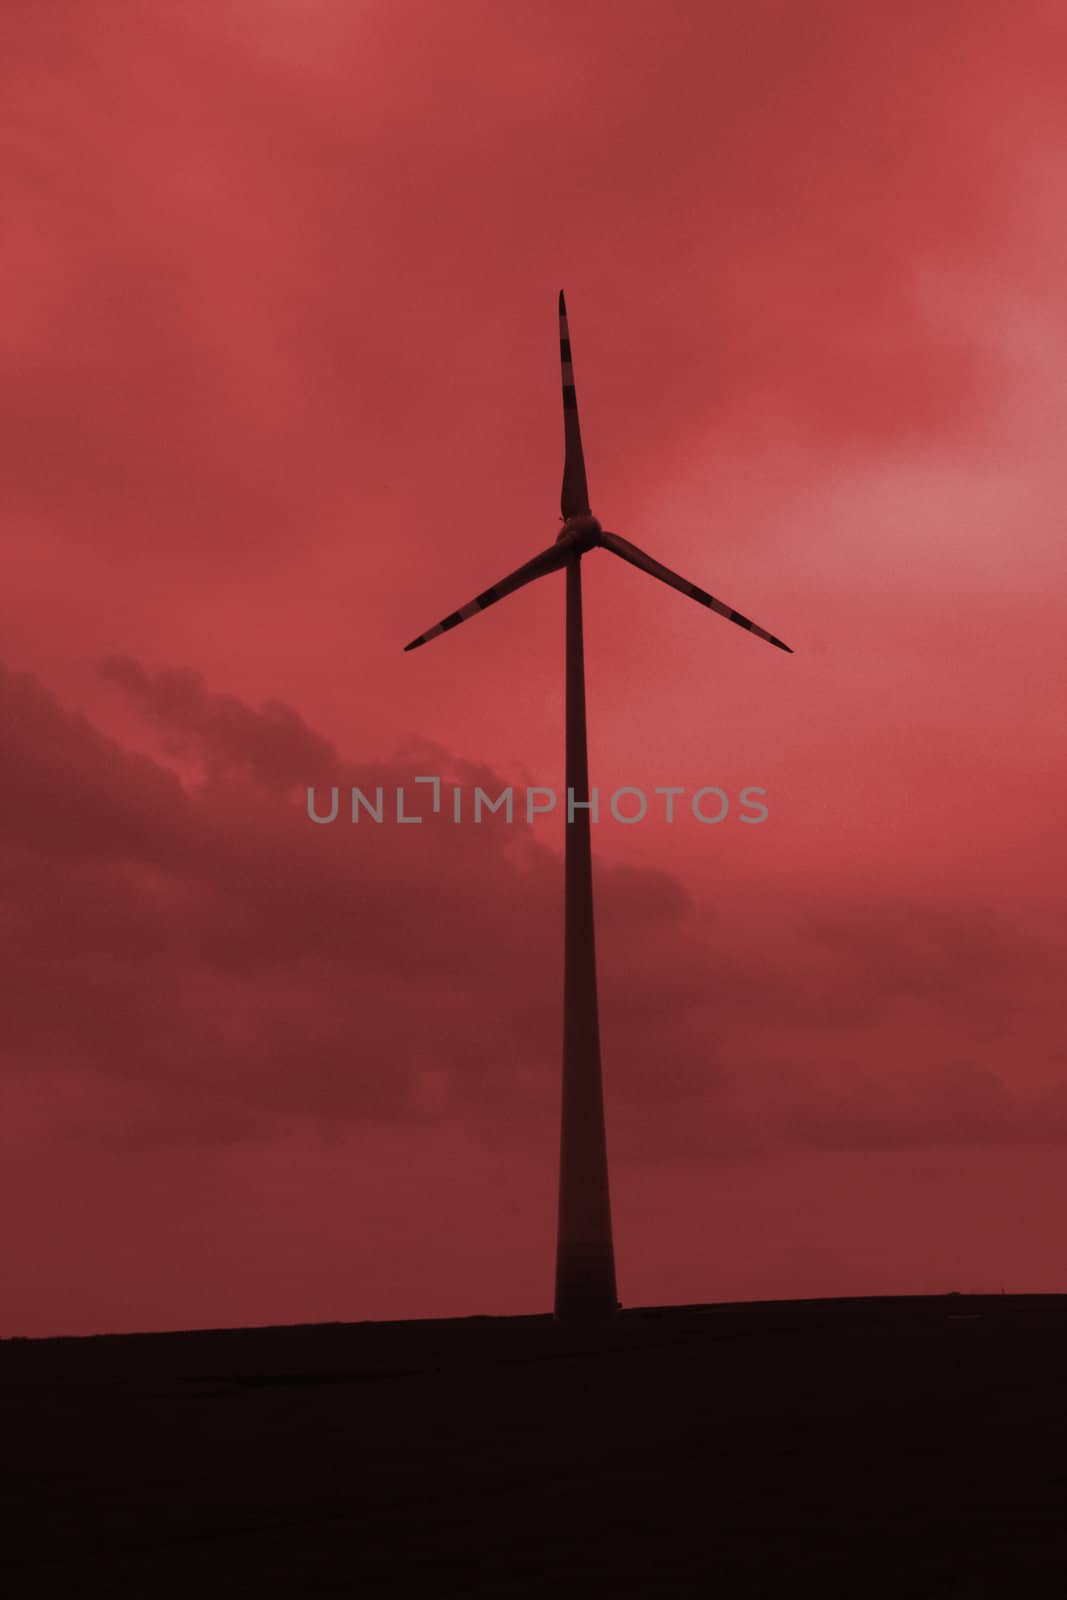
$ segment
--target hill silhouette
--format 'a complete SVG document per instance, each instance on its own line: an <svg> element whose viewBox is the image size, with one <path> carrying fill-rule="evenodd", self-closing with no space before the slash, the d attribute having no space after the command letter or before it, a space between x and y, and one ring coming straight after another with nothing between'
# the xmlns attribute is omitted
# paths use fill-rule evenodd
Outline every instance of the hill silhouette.
<svg viewBox="0 0 1067 1600"><path fill-rule="evenodd" d="M605 1324L568 1325L544 1316L280 1327L0 1342L5 1413L4 1498L13 1518L4 1560L17 1594L73 1592L99 1580L109 1593L153 1595L393 1593L413 1584L430 1594L779 1595L790 1591L928 1597L1040 1592L1064 1552L1067 1296L952 1296L627 1309Z"/></svg>

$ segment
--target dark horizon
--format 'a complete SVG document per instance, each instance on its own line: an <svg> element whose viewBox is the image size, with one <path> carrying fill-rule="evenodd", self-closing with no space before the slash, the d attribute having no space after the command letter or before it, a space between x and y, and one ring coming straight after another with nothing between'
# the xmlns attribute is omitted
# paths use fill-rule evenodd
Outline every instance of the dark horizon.
<svg viewBox="0 0 1067 1600"><path fill-rule="evenodd" d="M227 1324L152 1329L100 1330L90 1334L0 1335L0 1345L90 1344L101 1341L153 1341L228 1335L349 1332L395 1328L465 1328L483 1324L556 1326L562 1338L585 1333L596 1339L602 1318L561 1320L549 1306L539 1311L503 1313L461 1312L449 1316L404 1318L370 1317L356 1320L288 1321L241 1325ZM747 1301L713 1301L638 1305L618 1304L618 1315L622 1322L686 1314L713 1315L720 1313L820 1308L831 1311L919 1306L942 1307L948 1317L958 1309L956 1302L994 1307L1067 1306L1067 1291L969 1293L956 1288L932 1293L770 1298Z"/></svg>

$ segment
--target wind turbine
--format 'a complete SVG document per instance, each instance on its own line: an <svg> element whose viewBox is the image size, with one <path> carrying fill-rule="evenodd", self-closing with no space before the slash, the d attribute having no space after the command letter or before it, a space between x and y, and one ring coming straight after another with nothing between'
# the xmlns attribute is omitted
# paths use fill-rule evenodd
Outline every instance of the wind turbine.
<svg viewBox="0 0 1067 1600"><path fill-rule="evenodd" d="M404 647L412 651L539 578L564 567L566 571L566 775L568 814L565 838L564 1017L560 1176L556 1268L555 1311L557 1318L609 1316L618 1308L613 1246L601 1070L596 975L580 564L583 554L602 547L785 652L791 648L728 605L666 567L617 534L605 531L590 511L565 300L559 292L559 323L565 439L565 459L561 499L563 525L555 543Z"/></svg>

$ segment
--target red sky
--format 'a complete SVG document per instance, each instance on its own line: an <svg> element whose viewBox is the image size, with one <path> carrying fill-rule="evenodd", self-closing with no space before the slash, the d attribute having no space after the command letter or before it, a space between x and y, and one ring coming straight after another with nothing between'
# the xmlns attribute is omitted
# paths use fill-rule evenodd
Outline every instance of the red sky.
<svg viewBox="0 0 1067 1600"><path fill-rule="evenodd" d="M788 3L416 3L220 0L208 7L8 3L1 25L5 242L0 258L4 358L0 925L4 957L0 1335L547 1309L551 1303L561 1021L561 830L558 823L315 828L305 814L306 786L400 784L429 771L461 784L562 784L563 578L551 577L410 656L400 646L555 538L562 454L555 296L566 288L593 508L602 520L790 642L788 658L597 551L585 563L591 762L598 785L765 787L767 824L601 824L595 835L602 1021L620 1292L625 1303L888 1292L1067 1289L1067 1055L1063 1042L1064 525L1067 340L1067 24L1053 5Z"/></svg>

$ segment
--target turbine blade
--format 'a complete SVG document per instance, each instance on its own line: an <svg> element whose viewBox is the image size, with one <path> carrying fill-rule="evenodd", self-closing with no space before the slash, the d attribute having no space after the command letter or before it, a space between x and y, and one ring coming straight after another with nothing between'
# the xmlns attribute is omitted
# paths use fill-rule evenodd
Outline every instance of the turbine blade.
<svg viewBox="0 0 1067 1600"><path fill-rule="evenodd" d="M561 495L561 509L564 519L589 513L589 500L579 422L567 315L564 295L561 289L559 297L559 321L565 439L565 461Z"/></svg>
<svg viewBox="0 0 1067 1600"><path fill-rule="evenodd" d="M413 650L516 591L527 584L564 566L568 560L572 541L567 539L551 546L502 580L479 595L472 601L450 615L405 646L404 651Z"/></svg>
<svg viewBox="0 0 1067 1600"><path fill-rule="evenodd" d="M617 534L604 531L599 539L602 546L639 569L653 576L778 648L792 654L790 647L723 602L666 567Z"/></svg>

